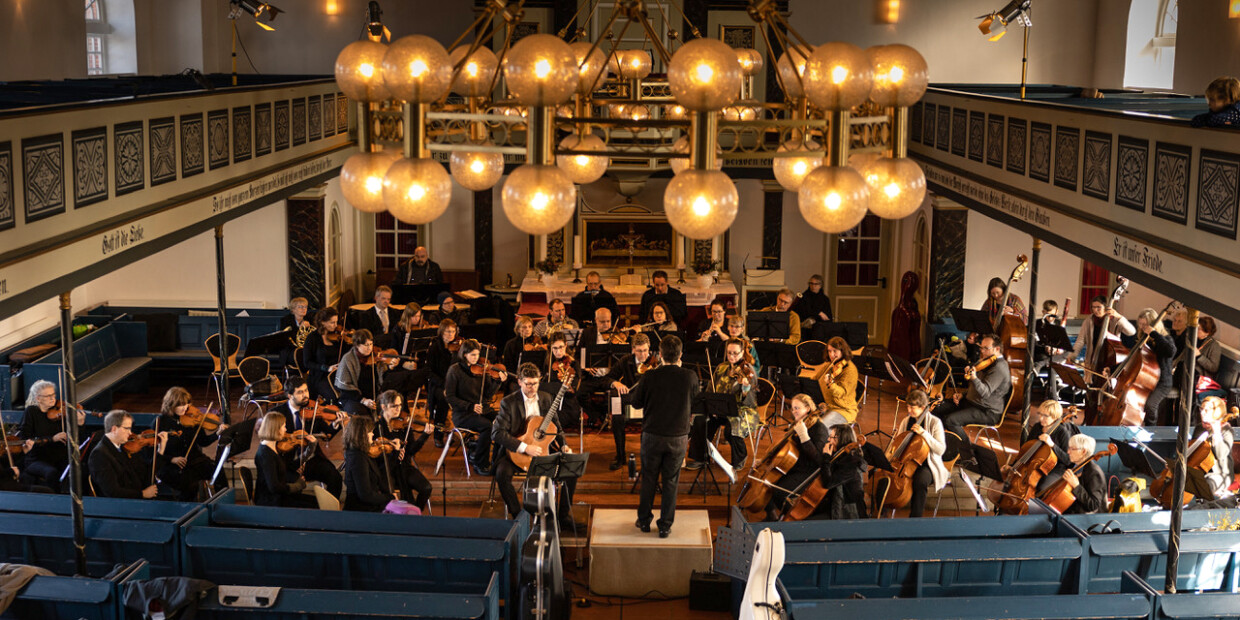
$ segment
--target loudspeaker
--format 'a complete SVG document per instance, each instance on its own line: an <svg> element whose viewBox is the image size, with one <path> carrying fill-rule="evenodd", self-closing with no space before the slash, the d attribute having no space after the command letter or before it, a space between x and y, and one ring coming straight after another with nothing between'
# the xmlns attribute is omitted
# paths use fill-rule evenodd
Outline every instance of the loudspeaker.
<svg viewBox="0 0 1240 620"><path fill-rule="evenodd" d="M726 612L731 611L731 586L729 578L719 573L709 572L693 571L691 576L689 600L691 610Z"/></svg>

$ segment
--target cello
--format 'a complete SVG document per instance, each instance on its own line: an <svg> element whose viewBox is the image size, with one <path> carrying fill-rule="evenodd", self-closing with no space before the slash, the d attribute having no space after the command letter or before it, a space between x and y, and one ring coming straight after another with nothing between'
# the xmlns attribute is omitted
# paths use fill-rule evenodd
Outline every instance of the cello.
<svg viewBox="0 0 1240 620"><path fill-rule="evenodd" d="M1021 447L1018 458L1005 475L1001 492L996 507L1001 514L1023 515L1028 513L1028 501L1035 497L1038 485L1042 478L1054 470L1058 462L1058 458L1052 446L1035 437L1025 442ZM1048 428L1042 429L1042 434L1051 435L1062 423L1080 415L1080 410L1070 406L1066 412Z"/></svg>
<svg viewBox="0 0 1240 620"><path fill-rule="evenodd" d="M802 491L793 507L781 516L781 521L801 521L807 519L816 512L818 507L825 499L830 489L822 482L820 471L814 477L809 485ZM865 438L862 434L857 440L848 444L831 455L832 463L840 456L859 448L865 444Z"/></svg>
<svg viewBox="0 0 1240 620"><path fill-rule="evenodd" d="M1143 334L1130 352L1116 339L1107 341L1108 356L1113 355L1116 360L1123 358L1108 376L1099 393L1100 405L1093 424L1105 426L1142 426L1144 422L1144 410L1147 399L1159 381L1161 372L1157 357L1151 349L1145 346L1149 341L1151 334ZM1179 302L1172 300L1162 311L1153 323L1158 324Z"/></svg>
<svg viewBox="0 0 1240 620"><path fill-rule="evenodd" d="M1028 257L1022 254L1017 257L1018 263L1011 273L1005 287L1005 292L992 328L1002 346L1003 355L1008 363L1012 389L1012 395L1009 406L1019 410L1024 404L1026 359L1028 355L1028 329L1018 316L1010 312L1007 304L1011 296L1011 285L1019 281L1028 268Z"/></svg>
<svg viewBox="0 0 1240 620"><path fill-rule="evenodd" d="M872 478L873 490L873 502L875 517L880 516L883 507L902 508L908 505L912 496L912 478L917 469L929 458L930 447L921 435L912 431L911 423L908 428L894 436L888 446L887 457L892 466L892 471L877 470ZM936 401L925 407L914 423L924 429L926 420Z"/></svg>
<svg viewBox="0 0 1240 620"><path fill-rule="evenodd" d="M770 447L759 462L755 464L737 499L737 506L752 514L763 515L772 497L772 490L781 478L793 468L799 459L799 448L795 440L796 434L795 429L789 429L781 439ZM803 421L806 428L812 427L825 412L820 404L820 409L806 415Z"/></svg>
<svg viewBox="0 0 1240 620"><path fill-rule="evenodd" d="M1216 461L1212 445L1209 440L1209 432L1203 432L1189 447L1187 451L1186 470L1196 469L1204 473L1208 472L1214 468ZM1165 466L1159 477L1150 484L1150 493L1152 497L1156 498L1162 507L1169 510L1173 508L1173 476L1175 467L1164 459L1163 462ZM1185 490L1182 499L1183 504L1188 504L1194 499L1195 495ZM1157 454L1147 448L1147 452L1161 459Z"/></svg>
<svg viewBox="0 0 1240 620"><path fill-rule="evenodd" d="M1061 514L1065 513L1076 501L1074 490L1080 484L1070 484L1066 477L1054 483L1043 492L1039 499L1056 510ZM1099 459L1116 454L1117 450L1115 444L1110 444L1106 450L1096 453L1071 470L1074 475L1079 475L1087 464Z"/></svg>

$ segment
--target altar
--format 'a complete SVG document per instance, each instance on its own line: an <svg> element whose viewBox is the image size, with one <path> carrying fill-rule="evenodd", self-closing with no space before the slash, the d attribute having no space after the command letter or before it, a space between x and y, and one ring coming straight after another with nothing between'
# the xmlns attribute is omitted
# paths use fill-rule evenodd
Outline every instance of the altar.
<svg viewBox="0 0 1240 620"><path fill-rule="evenodd" d="M585 282L574 283L569 279L557 279L549 285L534 277L527 277L522 281L518 294L519 314L547 315L547 305L551 299L560 299L570 305L573 297L585 289ZM669 276L669 285L685 294L687 306L691 309L691 317L695 315L694 308L702 309L712 300L718 297L735 300L738 292L732 280L721 280L708 287L699 286L696 277L681 284L675 283L676 273L672 272ZM603 288L614 296L623 313L631 313L635 319L640 308L641 297L648 288L648 284L620 284L619 277L602 277Z"/></svg>

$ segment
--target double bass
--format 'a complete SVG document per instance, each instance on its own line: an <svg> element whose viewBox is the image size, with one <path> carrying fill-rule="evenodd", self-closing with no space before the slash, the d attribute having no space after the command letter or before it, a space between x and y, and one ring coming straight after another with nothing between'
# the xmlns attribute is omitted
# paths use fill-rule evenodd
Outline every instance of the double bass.
<svg viewBox="0 0 1240 620"><path fill-rule="evenodd" d="M1211 471L1216 464L1215 456L1208 432L1203 432L1187 449L1186 472L1195 469L1203 473ZM1173 508L1173 477L1175 468L1172 463L1162 460L1165 466L1159 477L1150 484L1150 493L1152 497L1156 498L1162 507L1169 510ZM1182 499L1184 505L1189 503L1194 499L1195 495L1185 490ZM1158 455L1147 449L1148 453Z"/></svg>
<svg viewBox="0 0 1240 620"><path fill-rule="evenodd" d="M1145 346L1150 341L1150 334L1143 334L1130 352L1117 340L1108 339L1107 345L1109 353L1116 360L1122 359L1110 373L1099 394L1100 404L1093 424L1105 426L1142 426L1144 422L1144 410L1147 399L1159 382L1161 371L1157 357L1151 349ZM1154 324L1160 323L1163 319L1179 302L1171 301L1155 319Z"/></svg>
<svg viewBox="0 0 1240 620"><path fill-rule="evenodd" d="M1102 404L1102 397L1108 382L1103 373L1105 369L1112 368L1118 364L1116 357L1122 349L1122 355L1127 355L1127 351L1111 333L1111 311L1116 303L1127 294L1130 281L1121 276L1117 276L1117 285L1110 296L1097 341L1093 344L1093 350L1085 352L1089 387L1096 390L1086 400L1085 415L1090 424L1094 423ZM1082 326L1082 330L1092 328L1092 318L1088 318Z"/></svg>
<svg viewBox="0 0 1240 620"><path fill-rule="evenodd" d="M1026 359L1028 355L1028 329L1018 316L1009 312L1007 305L1011 295L1011 285L1018 282L1028 268L1028 257L1022 254L1017 257L1018 263L1011 273L1005 287L1005 292L992 328L1002 346L1003 354L1009 366L1012 390L1010 405L1013 409L1020 409L1024 404Z"/></svg>

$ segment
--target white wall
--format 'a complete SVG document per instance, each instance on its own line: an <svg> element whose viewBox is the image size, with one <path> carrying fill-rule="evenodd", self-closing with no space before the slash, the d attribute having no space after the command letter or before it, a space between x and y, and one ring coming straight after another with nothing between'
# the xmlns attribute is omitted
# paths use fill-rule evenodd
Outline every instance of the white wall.
<svg viewBox="0 0 1240 620"><path fill-rule="evenodd" d="M451 201L445 214L432 223L430 254L442 269L463 270L476 270L475 262L474 209L473 192L453 183Z"/></svg>
<svg viewBox="0 0 1240 620"><path fill-rule="evenodd" d="M1206 85L1213 79L1222 75L1240 75L1240 19L1228 19L1228 0L1192 0L1180 2L1176 52L1174 89L1178 92L1202 96Z"/></svg>
<svg viewBox="0 0 1240 620"><path fill-rule="evenodd" d="M86 76L85 31L84 3L80 0L7 0L0 3L0 81L77 78Z"/></svg>
<svg viewBox="0 0 1240 620"><path fill-rule="evenodd" d="M1024 254L1031 258L1033 240L1031 236L974 211L969 211L963 302L964 308L980 308L986 299L988 282L993 276L1007 280L1017 263L1017 254ZM1039 264L1038 307L1033 309L1037 316L1042 301L1052 298L1062 305L1066 297L1072 297L1075 304L1079 297L1081 259L1043 241ZM1027 305L1029 300L1029 272L1011 288Z"/></svg>

